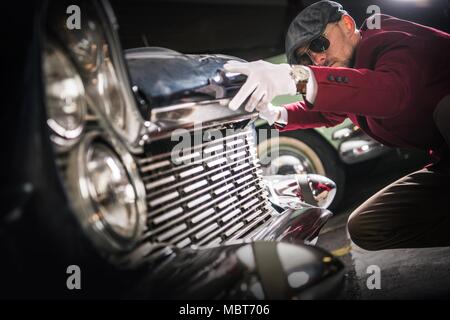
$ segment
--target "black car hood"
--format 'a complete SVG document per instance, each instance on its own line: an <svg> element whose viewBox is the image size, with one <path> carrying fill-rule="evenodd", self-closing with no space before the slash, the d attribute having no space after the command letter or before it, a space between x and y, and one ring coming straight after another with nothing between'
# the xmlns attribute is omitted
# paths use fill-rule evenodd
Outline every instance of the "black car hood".
<svg viewBox="0 0 450 320"><path fill-rule="evenodd" d="M223 65L230 60L245 61L232 56L207 54L184 54L168 49L157 47L144 47L125 51L125 57L127 62L134 91L138 90L140 94L152 108L176 104L184 102L224 98L233 96L245 81L246 77L239 74L227 73L223 71Z"/></svg>

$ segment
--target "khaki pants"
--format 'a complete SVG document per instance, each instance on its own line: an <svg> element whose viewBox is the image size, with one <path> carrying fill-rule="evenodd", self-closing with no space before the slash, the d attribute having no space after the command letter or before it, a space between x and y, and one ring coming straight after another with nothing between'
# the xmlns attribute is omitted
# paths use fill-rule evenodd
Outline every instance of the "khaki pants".
<svg viewBox="0 0 450 320"><path fill-rule="evenodd" d="M450 246L450 170L447 164L437 164L407 175L379 191L360 206L350 215L348 223L348 231L353 242L362 248L368 250L375 250L399 248L411 248L445 246Z"/></svg>

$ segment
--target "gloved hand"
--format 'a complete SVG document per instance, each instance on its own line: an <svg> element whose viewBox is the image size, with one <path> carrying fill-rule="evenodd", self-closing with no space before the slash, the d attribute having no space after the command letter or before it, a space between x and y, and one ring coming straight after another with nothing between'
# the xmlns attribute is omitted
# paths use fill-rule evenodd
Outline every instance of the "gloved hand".
<svg viewBox="0 0 450 320"><path fill-rule="evenodd" d="M250 97L245 107L246 111L250 112L259 107L262 111L264 106L272 101L274 97L281 95L295 95L297 91L295 82L290 73L292 68L287 64L274 64L259 60L252 62L246 62L230 61L224 65L224 69L229 72L247 74L247 79L245 83L233 99L229 102L229 108L236 111L246 99ZM267 109L265 114L270 115Z"/></svg>
<svg viewBox="0 0 450 320"><path fill-rule="evenodd" d="M287 119L282 119L282 111L283 107L275 106L270 103L266 103L268 104L261 104L256 107L256 108L259 112L259 117L267 121L269 125L271 125L280 120L285 123L287 122Z"/></svg>

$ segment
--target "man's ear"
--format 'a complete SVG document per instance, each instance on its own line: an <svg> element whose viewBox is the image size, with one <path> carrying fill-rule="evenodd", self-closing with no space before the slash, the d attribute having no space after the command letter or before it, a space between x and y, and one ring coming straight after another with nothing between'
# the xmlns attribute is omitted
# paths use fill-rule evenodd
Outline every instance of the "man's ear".
<svg viewBox="0 0 450 320"><path fill-rule="evenodd" d="M356 29L356 24L354 20L351 16L347 14L343 14L341 21L342 23L346 34L350 36L354 34Z"/></svg>

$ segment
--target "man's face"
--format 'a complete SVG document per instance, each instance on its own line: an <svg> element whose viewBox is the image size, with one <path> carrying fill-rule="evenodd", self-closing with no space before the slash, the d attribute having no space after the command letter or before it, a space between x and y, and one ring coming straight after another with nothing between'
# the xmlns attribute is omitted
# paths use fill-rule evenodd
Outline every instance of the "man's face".
<svg viewBox="0 0 450 320"><path fill-rule="evenodd" d="M354 40L354 23L350 31L350 28L349 24L345 22L343 18L338 22L328 24L323 35L330 41L330 46L326 51L319 53L314 52L304 47L297 49L297 54L309 53L308 54L315 65L337 67L349 67L353 55L355 50L356 44Z"/></svg>

